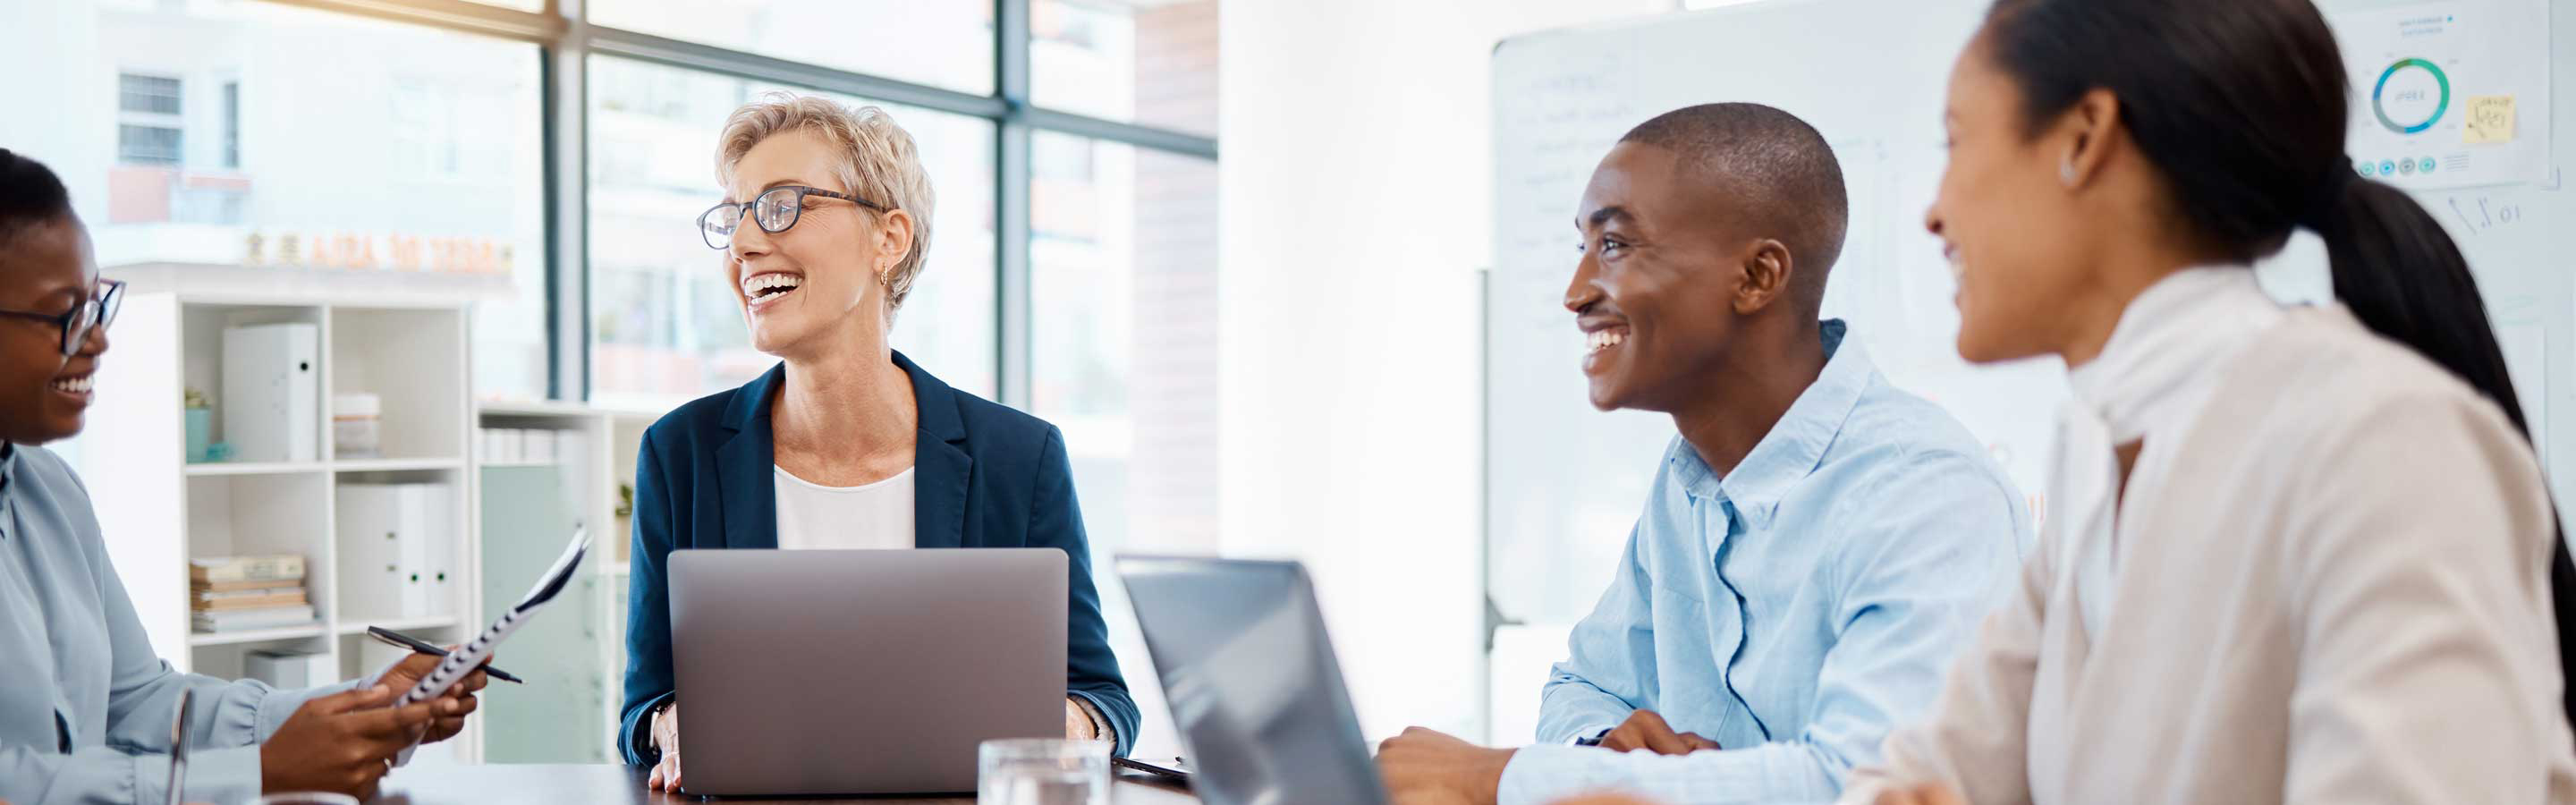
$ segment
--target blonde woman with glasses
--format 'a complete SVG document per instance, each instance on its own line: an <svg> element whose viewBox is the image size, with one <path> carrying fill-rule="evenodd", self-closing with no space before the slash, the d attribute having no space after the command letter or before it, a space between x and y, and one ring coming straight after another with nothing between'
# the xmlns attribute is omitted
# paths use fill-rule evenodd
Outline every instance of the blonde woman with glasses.
<svg viewBox="0 0 2576 805"><path fill-rule="evenodd" d="M881 109L776 93L736 110L719 138L716 168L725 197L696 222L743 311L753 347L781 361L757 380L683 405L648 430L638 455L626 678L620 742L628 763L653 766L647 783L659 791L683 784L667 593L667 557L680 549L1061 548L1070 558L1066 735L1112 740L1122 756L1132 744L1138 718L1111 650L1088 563L1089 551L1061 433L1042 420L952 388L891 347L888 330L926 265L935 195L911 136Z"/></svg>

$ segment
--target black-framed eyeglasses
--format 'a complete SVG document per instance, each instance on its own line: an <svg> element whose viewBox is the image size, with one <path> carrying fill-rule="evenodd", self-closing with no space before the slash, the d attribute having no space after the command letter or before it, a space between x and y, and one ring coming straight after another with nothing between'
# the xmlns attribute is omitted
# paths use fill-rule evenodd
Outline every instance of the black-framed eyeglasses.
<svg viewBox="0 0 2576 805"><path fill-rule="evenodd" d="M892 211L888 207L851 195L805 186L786 185L767 189L750 201L719 203L701 215L698 222L702 237L709 247L720 250L729 248L732 237L747 210L751 218L764 231L775 234L788 230L799 220L807 196L816 196L844 200L880 212Z"/></svg>
<svg viewBox="0 0 2576 805"><path fill-rule="evenodd" d="M59 327L62 335L60 353L67 358L77 352L92 330L108 326L114 319L121 304L122 291L127 283L113 280L102 280L93 295L65 313L41 313L28 311L0 310L0 315L49 322Z"/></svg>

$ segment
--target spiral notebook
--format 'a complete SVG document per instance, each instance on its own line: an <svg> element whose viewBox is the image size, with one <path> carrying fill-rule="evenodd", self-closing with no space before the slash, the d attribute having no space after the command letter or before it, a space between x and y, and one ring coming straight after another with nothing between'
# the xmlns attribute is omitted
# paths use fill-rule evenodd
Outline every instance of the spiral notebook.
<svg viewBox="0 0 2576 805"><path fill-rule="evenodd" d="M590 546L587 529L577 529L561 555L523 598L503 611L488 627L462 647L447 656L424 678L399 698L393 706L402 707L439 696L489 659L497 648L514 631L529 620L568 585Z"/></svg>

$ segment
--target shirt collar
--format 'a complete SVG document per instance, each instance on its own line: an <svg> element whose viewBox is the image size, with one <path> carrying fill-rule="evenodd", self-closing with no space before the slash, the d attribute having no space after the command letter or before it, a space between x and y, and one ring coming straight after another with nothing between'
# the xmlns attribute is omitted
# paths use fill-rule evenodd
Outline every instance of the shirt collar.
<svg viewBox="0 0 2576 805"><path fill-rule="evenodd" d="M2216 266L2185 269L2161 279L2129 302L2099 356L2068 373L2075 399L2101 422L2114 445L2141 439L2150 429L2174 425L2170 420L2187 415L2193 387L2216 381L2208 369L2281 317L2280 306L2261 290L2252 270L2243 266Z"/></svg>
<svg viewBox="0 0 2576 805"><path fill-rule="evenodd" d="M1766 527L1788 491L1814 471L1826 450L1878 373L1861 343L1847 340L1848 324L1837 319L1820 322L1819 331L1828 359L1823 370L1733 472L1720 479L1687 442L1677 437L1667 453L1667 462L1676 472L1675 478L1695 497L1720 497L1732 503L1751 528Z"/></svg>

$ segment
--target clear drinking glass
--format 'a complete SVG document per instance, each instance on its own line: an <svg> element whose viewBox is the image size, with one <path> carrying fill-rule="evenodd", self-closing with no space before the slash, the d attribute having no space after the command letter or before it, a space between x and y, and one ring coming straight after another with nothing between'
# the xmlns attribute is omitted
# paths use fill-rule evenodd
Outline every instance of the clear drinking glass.
<svg viewBox="0 0 2576 805"><path fill-rule="evenodd" d="M1108 741L1051 739L1011 739L983 741L979 753L979 805L1108 805L1111 801L1111 747Z"/></svg>

